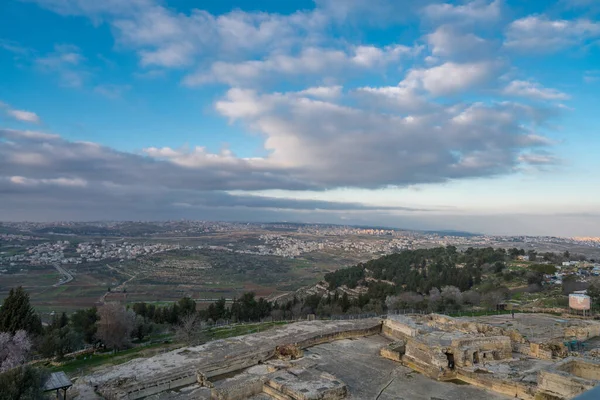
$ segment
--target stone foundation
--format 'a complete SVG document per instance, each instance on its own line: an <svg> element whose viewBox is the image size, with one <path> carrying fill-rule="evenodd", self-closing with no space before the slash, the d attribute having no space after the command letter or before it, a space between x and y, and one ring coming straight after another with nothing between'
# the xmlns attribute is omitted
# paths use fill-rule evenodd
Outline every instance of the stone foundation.
<svg viewBox="0 0 600 400"><path fill-rule="evenodd" d="M267 397L282 400L335 400L345 398L349 388L340 380L317 369L309 350L304 349L342 339L351 339L380 334L384 337L375 349L383 357L399 363L437 381L458 380L515 398L526 399L569 399L600 383L600 363L580 358L563 358L567 353L561 333L582 339L600 333L600 324L593 321L571 321L538 314L533 319L487 316L488 324L471 319L460 319L434 314L430 315L393 315L382 321L378 319L346 321L315 321L292 324L265 332L212 342L199 346L176 350L144 360L135 360L84 378L90 386L98 386L100 393L111 399L138 399L190 386L205 393L209 391L212 400L238 400ZM351 353L353 340L344 345ZM513 329L516 324L522 332ZM387 339L394 342L385 345Z"/></svg>
<svg viewBox="0 0 600 400"><path fill-rule="evenodd" d="M600 364L587 360L568 358L545 371L541 371L538 377L538 389L543 393L563 399L570 399L596 386L600 381Z"/></svg>

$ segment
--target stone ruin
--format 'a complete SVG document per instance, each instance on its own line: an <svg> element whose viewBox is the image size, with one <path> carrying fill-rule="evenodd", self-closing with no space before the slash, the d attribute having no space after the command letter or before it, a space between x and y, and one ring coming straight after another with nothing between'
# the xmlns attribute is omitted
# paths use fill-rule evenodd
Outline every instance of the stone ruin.
<svg viewBox="0 0 600 400"><path fill-rule="evenodd" d="M518 314L516 319L506 316L459 318L431 314L427 315L391 315L383 319L369 319L345 321L310 321L292 324L260 333L211 342L203 345L181 349L105 369L85 377L78 384L93 387L105 399L207 399L230 400L254 399L305 400L334 400L353 396L347 384L333 374L322 370L305 353L305 349L339 340L379 335L387 344L380 348L379 355L437 381L446 382L462 382L513 398L528 399L570 399L600 383L600 363L592 357L599 352L593 349L581 354L571 353L565 344L565 340L590 340L600 334L600 323L595 321L563 319L544 314Z"/></svg>
<svg viewBox="0 0 600 400"><path fill-rule="evenodd" d="M568 358L564 361L558 361L569 354L564 343L564 338L593 338L599 334L600 323L593 321L570 321L559 319L566 326L557 328L549 336L547 330L539 323L530 333L522 327L523 333L516 328L510 328L511 324L506 316L498 316L487 323L477 319L463 319L432 314L428 315L402 315L390 316L382 322L382 334L395 341L380 351L382 356L399 362L433 379L444 381L457 380L520 399L570 399L600 383L600 367L595 360L580 358ZM536 319L545 320L550 326L555 317L536 315ZM519 318L532 318L526 314L519 314Z"/></svg>

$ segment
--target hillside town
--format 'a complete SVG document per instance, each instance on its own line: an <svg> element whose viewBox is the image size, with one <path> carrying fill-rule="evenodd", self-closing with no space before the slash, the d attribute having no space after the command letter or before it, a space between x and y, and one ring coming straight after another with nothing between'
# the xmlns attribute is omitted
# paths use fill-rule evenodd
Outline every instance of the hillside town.
<svg viewBox="0 0 600 400"><path fill-rule="evenodd" d="M583 253L587 249L592 252L600 247L600 242L589 238L569 238L526 236L500 236L461 234L449 232L424 232L390 229L308 224L211 222L207 221L163 221L159 222L100 222L84 223L70 222L48 223L0 223L0 228L11 233L0 233L0 264L77 264L107 260L128 260L159 253L178 250L205 249L238 253L293 258L316 252L348 252L369 255L386 255L400 250L452 245L460 248L497 246L520 247L542 251L560 250L569 246L579 246ZM185 240L184 244L179 243L179 239Z"/></svg>

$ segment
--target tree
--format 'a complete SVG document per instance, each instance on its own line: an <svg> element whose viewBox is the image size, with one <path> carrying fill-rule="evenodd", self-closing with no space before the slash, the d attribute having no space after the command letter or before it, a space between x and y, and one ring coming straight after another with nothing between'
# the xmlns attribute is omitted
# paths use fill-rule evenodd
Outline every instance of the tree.
<svg viewBox="0 0 600 400"><path fill-rule="evenodd" d="M13 334L19 330L24 330L31 334L38 334L42 332L42 326L40 318L35 312L29 301L29 296L22 287L11 289L8 296L4 301L0 310L0 332L9 332Z"/></svg>
<svg viewBox="0 0 600 400"><path fill-rule="evenodd" d="M126 310L124 306L116 303L107 303L98 309L98 313L100 318L97 324L97 336L108 348L115 349L121 349L129 346L131 334L134 328L135 314L132 310Z"/></svg>
<svg viewBox="0 0 600 400"><path fill-rule="evenodd" d="M473 290L470 290L463 293L462 296L464 303L474 306L478 306L479 305L481 300L481 296L477 291Z"/></svg>
<svg viewBox="0 0 600 400"><path fill-rule="evenodd" d="M151 334L154 328L153 324L151 322L147 322L145 318L140 315L136 315L135 321L135 325L132 333L133 337L134 337L140 341L142 341L147 335Z"/></svg>
<svg viewBox="0 0 600 400"><path fill-rule="evenodd" d="M60 358L66 354L76 350L80 348L83 342L82 335L75 331L69 324L69 320L66 313L62 313L60 317L54 317L52 322L46 329L43 337L39 345L40 352L46 357L56 356Z"/></svg>
<svg viewBox="0 0 600 400"><path fill-rule="evenodd" d="M434 287L429 292L428 305L429 303L429 309L433 311L439 311L442 304L442 298L440 290L438 288Z"/></svg>
<svg viewBox="0 0 600 400"><path fill-rule="evenodd" d="M0 332L0 372L4 372L8 370L16 367L24 363L29 352L32 346L31 342L26 331L22 330L18 330L14 335L9 332Z"/></svg>
<svg viewBox="0 0 600 400"><path fill-rule="evenodd" d="M562 282L562 292L565 296L577 290L582 290L589 286L584 282L578 282L576 275L572 274L573 275L568 275L563 277Z"/></svg>
<svg viewBox="0 0 600 400"><path fill-rule="evenodd" d="M148 315L148 308L146 303L144 302L140 302L138 303L134 303L132 307L133 311L138 315L139 315L145 319Z"/></svg>
<svg viewBox="0 0 600 400"><path fill-rule="evenodd" d="M183 297L178 301L179 313L179 317L184 316L196 312L196 304L194 300L188 297Z"/></svg>
<svg viewBox="0 0 600 400"><path fill-rule="evenodd" d="M507 266L503 263L505 262L497 261L494 265L494 272L497 273L501 273L506 267Z"/></svg>
<svg viewBox="0 0 600 400"><path fill-rule="evenodd" d="M543 276L544 274L540 272L533 272L533 271L527 273L527 283L531 285L532 284L536 284L541 285L543 281Z"/></svg>
<svg viewBox="0 0 600 400"><path fill-rule="evenodd" d="M423 301L423 295L413 292L404 292L397 296L388 296L386 299L386 304L389 309L397 309L410 309L421 308Z"/></svg>
<svg viewBox="0 0 600 400"><path fill-rule="evenodd" d="M46 379L46 373L42 370L27 365L14 368L0 374L0 400L38 400L50 398L43 392L43 385Z"/></svg>
<svg viewBox="0 0 600 400"><path fill-rule="evenodd" d="M78 310L72 315L70 319L73 329L77 332L82 335L84 342L91 344L95 342L95 337L97 329L96 323L99 318L96 307L91 307L93 308Z"/></svg>
<svg viewBox="0 0 600 400"><path fill-rule="evenodd" d="M207 317L213 321L217 321L221 319L224 319L228 317L228 312L226 306L226 302L225 298L221 298L215 302L210 304L207 310Z"/></svg>
<svg viewBox="0 0 600 400"><path fill-rule="evenodd" d="M497 309L497 306L503 301L505 297L503 292L501 291L495 291L487 293L482 297L482 303L488 307L490 309Z"/></svg>
<svg viewBox="0 0 600 400"><path fill-rule="evenodd" d="M555 266L551 264L534 264L529 267L531 270L545 274L555 274L557 270Z"/></svg>
<svg viewBox="0 0 600 400"><path fill-rule="evenodd" d="M343 292L342 296L340 299L339 304L341 308L344 313L350 308L351 304L347 293L345 292Z"/></svg>
<svg viewBox="0 0 600 400"><path fill-rule="evenodd" d="M537 254L535 250L529 250L527 254L528 254L529 260L530 261L536 261L537 259Z"/></svg>
<svg viewBox="0 0 600 400"><path fill-rule="evenodd" d="M596 278L591 281L589 286L587 289L587 293L591 298L592 302L597 305L600 304L600 278Z"/></svg>
<svg viewBox="0 0 600 400"><path fill-rule="evenodd" d="M206 342L206 337L203 333L201 329L201 324L197 313L189 313L181 318L180 322L175 329L176 339L188 345L198 345Z"/></svg>
<svg viewBox="0 0 600 400"><path fill-rule="evenodd" d="M462 302L462 297L460 289L454 286L444 286L441 291L441 295L445 309L456 310L460 309Z"/></svg>

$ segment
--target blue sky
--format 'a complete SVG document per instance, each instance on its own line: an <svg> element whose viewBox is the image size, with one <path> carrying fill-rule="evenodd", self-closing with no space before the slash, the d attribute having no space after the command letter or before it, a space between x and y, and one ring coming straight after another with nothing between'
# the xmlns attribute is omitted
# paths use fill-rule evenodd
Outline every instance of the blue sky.
<svg viewBox="0 0 600 400"><path fill-rule="evenodd" d="M174 218L297 221L385 225L418 229L458 229L490 233L577 236L600 236L600 190L598 184L600 61L600 6L594 0L523 1L493 0L415 2L406 0L225 1L209 2L144 0L95 2L87 0L8 0L0 8L0 219L19 220L112 219L157 219Z"/></svg>

